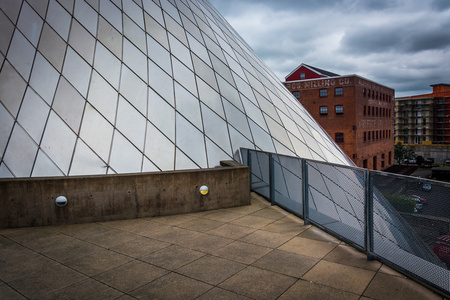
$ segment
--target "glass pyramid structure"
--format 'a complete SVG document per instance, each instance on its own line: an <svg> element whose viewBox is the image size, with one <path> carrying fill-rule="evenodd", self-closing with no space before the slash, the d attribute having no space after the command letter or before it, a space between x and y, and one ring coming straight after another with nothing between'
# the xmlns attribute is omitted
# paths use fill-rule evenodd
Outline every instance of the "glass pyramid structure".
<svg viewBox="0 0 450 300"><path fill-rule="evenodd" d="M207 0L18 0L0 2L0 178L134 173L164 170L176 170L215 167L222 160L239 159L239 149L242 147L343 164L351 164L347 157Z"/></svg>

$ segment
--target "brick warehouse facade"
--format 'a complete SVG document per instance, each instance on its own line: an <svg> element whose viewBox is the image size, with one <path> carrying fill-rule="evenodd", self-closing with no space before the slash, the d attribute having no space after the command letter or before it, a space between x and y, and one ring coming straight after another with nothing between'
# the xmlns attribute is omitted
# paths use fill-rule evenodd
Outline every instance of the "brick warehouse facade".
<svg viewBox="0 0 450 300"><path fill-rule="evenodd" d="M394 94L393 89L356 75L342 76L310 66L302 64L287 76L284 84L316 120L338 144L341 148L357 166L377 170L385 169L394 164L393 104Z"/></svg>

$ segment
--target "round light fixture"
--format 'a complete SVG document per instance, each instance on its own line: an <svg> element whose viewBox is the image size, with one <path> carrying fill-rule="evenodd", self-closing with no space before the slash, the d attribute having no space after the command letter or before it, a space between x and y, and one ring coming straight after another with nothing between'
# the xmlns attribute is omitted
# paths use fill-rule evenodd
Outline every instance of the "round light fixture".
<svg viewBox="0 0 450 300"><path fill-rule="evenodd" d="M58 196L55 201L55 203L58 207L62 207L66 206L68 201L66 197L64 196Z"/></svg>
<svg viewBox="0 0 450 300"><path fill-rule="evenodd" d="M204 186L201 186L199 190L202 195L207 195L209 191L209 189L206 185L202 185Z"/></svg>

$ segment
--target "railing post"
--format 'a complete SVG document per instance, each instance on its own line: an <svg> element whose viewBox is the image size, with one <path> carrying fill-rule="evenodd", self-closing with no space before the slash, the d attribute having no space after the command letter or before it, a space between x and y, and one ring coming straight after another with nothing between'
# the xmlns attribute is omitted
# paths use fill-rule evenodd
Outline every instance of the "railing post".
<svg viewBox="0 0 450 300"><path fill-rule="evenodd" d="M308 176L307 163L305 159L301 159L302 175L302 188L303 208L303 213L304 225L308 225L309 223L309 189Z"/></svg>
<svg viewBox="0 0 450 300"><path fill-rule="evenodd" d="M368 169L366 169L364 174L365 194L365 248L367 256L367 260L370 261L374 259L373 254L373 183Z"/></svg>
<svg viewBox="0 0 450 300"><path fill-rule="evenodd" d="M271 153L269 153L269 187L270 191L269 195L271 203L271 205L274 205L275 192L274 179L275 181L274 174L274 161L273 154Z"/></svg>
<svg viewBox="0 0 450 300"><path fill-rule="evenodd" d="M251 192L252 189L252 169L251 150L249 149L247 149L247 164L249 168L249 186L250 184L249 188Z"/></svg>

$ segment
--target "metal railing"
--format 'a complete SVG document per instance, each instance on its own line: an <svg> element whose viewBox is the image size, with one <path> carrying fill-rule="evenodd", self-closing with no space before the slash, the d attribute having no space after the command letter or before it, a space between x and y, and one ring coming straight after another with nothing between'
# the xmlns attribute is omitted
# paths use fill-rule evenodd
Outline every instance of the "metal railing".
<svg viewBox="0 0 450 300"><path fill-rule="evenodd" d="M405 176L353 167L246 149L241 149L243 163L250 167L251 189L269 200L274 205L280 206L304 219L305 224L312 223L366 253L369 259L376 259L450 296L450 209L450 184L416 177Z"/></svg>

